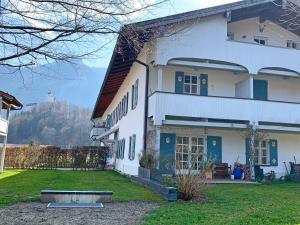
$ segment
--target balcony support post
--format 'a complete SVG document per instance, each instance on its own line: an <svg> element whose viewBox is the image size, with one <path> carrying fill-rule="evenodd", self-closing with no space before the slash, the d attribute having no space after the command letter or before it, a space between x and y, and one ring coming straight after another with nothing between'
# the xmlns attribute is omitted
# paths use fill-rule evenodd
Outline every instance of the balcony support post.
<svg viewBox="0 0 300 225"><path fill-rule="evenodd" d="M162 91L163 81L163 77L162 66L158 66L157 81L157 89L158 91Z"/></svg>
<svg viewBox="0 0 300 225"><path fill-rule="evenodd" d="M254 75L250 74L249 80L249 84L250 90L249 89L250 95L250 99L253 99L254 96L253 91L253 79Z"/></svg>
<svg viewBox="0 0 300 225"><path fill-rule="evenodd" d="M155 126L155 151L157 154L157 169L159 169L159 163L160 159L159 161L160 153L160 141L161 127L159 126Z"/></svg>

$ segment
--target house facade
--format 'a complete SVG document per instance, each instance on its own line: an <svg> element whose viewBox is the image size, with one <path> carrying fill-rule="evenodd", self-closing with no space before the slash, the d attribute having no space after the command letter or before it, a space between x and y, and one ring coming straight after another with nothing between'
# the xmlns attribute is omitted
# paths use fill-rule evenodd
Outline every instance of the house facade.
<svg viewBox="0 0 300 225"><path fill-rule="evenodd" d="M256 165L261 165L265 172L274 170L278 178L286 173L284 163L300 159L300 30L291 28L284 20L288 21L287 11L293 2L285 1L251 0L238 2L133 24L137 31L137 36L142 46L138 51L134 51L119 38L93 112L92 119L94 127L90 133L95 145L107 145L111 147L110 162L120 172L133 175L138 174L139 156L146 149L151 149L157 152L159 160L159 167L164 174L170 172L170 167L163 166L166 159L173 165L190 166L190 159L197 155L197 162L193 169L198 170L201 161L212 157L214 161L231 165L237 162L249 165L249 128L250 124L262 137L255 141L254 161ZM149 33L149 38L139 34Z"/></svg>

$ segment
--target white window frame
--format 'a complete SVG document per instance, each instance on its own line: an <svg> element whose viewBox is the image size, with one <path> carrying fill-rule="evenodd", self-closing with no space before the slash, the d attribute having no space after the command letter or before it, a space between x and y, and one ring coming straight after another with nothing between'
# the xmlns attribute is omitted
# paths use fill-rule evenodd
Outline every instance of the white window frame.
<svg viewBox="0 0 300 225"><path fill-rule="evenodd" d="M253 39L254 42L259 45L267 46L268 44L268 38L267 37L259 36L254 36ZM262 44L261 41L264 41L265 43L266 44ZM256 39L260 42L256 42L255 40Z"/></svg>
<svg viewBox="0 0 300 225"><path fill-rule="evenodd" d="M195 95L199 95L200 91L200 79L199 75L191 74L184 74L183 83L183 93L188 94ZM196 77L197 81L196 84L191 82L193 77ZM192 87L196 87L196 93L192 92ZM188 82L186 82L186 77L189 77L190 81ZM186 91L186 86L189 86L189 91Z"/></svg>
<svg viewBox="0 0 300 225"><path fill-rule="evenodd" d="M262 140L260 141L256 141L255 144L254 161L254 163L255 165L268 166L270 165L270 155L269 140ZM263 153L265 150L266 154L264 156ZM262 162L264 161L263 158L264 158L266 163ZM265 146L262 144L265 143Z"/></svg>
<svg viewBox="0 0 300 225"><path fill-rule="evenodd" d="M200 166L200 162L206 160L206 155L207 151L206 144L206 138L203 136L197 136L181 135L177 135L176 138L176 150L175 155L176 169L183 170L191 169L197 171L201 170ZM192 167L191 163L192 155L198 156L195 164L196 168L190 168ZM198 153L193 153L192 148L194 147L198 148ZM197 139L197 143L195 146L193 143L192 139ZM184 143L184 139L188 139L188 143ZM187 160L184 160L184 155L187 155ZM187 148L187 154L184 150L184 147ZM200 156L202 156L202 160L198 160ZM202 139L202 143L201 145L199 141L201 139ZM202 147L202 153L199 152ZM178 168L178 164L180 164L180 168ZM179 139L181 139L181 142L179 142ZM180 156L180 160L178 159Z"/></svg>

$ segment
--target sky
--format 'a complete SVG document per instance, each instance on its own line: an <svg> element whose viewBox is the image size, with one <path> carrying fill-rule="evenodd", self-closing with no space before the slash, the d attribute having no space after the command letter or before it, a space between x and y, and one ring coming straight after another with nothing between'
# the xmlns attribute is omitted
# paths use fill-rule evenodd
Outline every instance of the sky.
<svg viewBox="0 0 300 225"><path fill-rule="evenodd" d="M208 7L235 2L239 0L170 0L160 5L141 17L140 21L145 20L176 14ZM89 59L84 59L84 63L92 67L100 67L107 68L109 63L110 57L111 57L114 45L114 40L110 40L112 41L106 47L97 57L93 57Z"/></svg>

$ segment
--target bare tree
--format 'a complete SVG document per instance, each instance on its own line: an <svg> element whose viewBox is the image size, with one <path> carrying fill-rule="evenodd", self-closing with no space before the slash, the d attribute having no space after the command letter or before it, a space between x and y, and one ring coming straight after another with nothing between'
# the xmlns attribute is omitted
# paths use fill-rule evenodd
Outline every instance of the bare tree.
<svg viewBox="0 0 300 225"><path fill-rule="evenodd" d="M152 7L162 3L167 0L160 0L159 2L142 0L2 0L0 10L0 65L2 65L19 68L55 60L68 61L75 58L83 57L101 50L110 40L114 34L119 34L120 28L123 24L128 22L138 15L141 15ZM107 42L98 43L105 38Z"/></svg>
<svg viewBox="0 0 300 225"><path fill-rule="evenodd" d="M261 130L257 129L257 125L253 123L248 124L246 131L241 135L248 141L249 150L248 148L248 160L250 161L245 163L248 164L249 164L250 174L251 179L254 178L254 170L255 160L254 162L255 154L255 143L258 142L259 142L267 138L268 136L269 135L265 132Z"/></svg>

